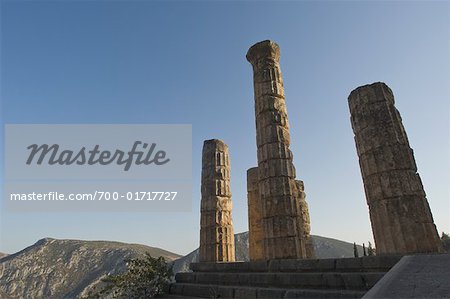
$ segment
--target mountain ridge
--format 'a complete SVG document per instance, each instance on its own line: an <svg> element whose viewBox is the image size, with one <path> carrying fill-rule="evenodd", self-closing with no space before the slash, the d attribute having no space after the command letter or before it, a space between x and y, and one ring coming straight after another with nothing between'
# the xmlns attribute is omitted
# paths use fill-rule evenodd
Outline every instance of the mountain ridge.
<svg viewBox="0 0 450 299"><path fill-rule="evenodd" d="M152 256L164 256L169 262L178 259L180 255L158 248L139 244L130 244L112 241L88 241L64 239L43 238L20 251L0 259L0 294L4 297L9 296L15 298L80 298L96 287L106 275L118 273L124 270L127 259L143 256L145 252L149 252Z"/></svg>

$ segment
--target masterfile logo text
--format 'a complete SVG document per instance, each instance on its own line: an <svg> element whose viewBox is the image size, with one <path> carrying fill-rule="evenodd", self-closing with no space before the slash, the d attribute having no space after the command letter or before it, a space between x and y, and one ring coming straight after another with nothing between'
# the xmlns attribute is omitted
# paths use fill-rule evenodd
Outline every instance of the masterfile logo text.
<svg viewBox="0 0 450 299"><path fill-rule="evenodd" d="M5 128L5 198L7 207L16 211L91 211L95 210L108 211L185 211L191 209L192 175L192 125L119 125L115 124L75 125L70 124L58 125L37 125L7 124ZM142 202L138 206L132 202Z"/></svg>
<svg viewBox="0 0 450 299"><path fill-rule="evenodd" d="M39 145L33 144L27 147L31 152L25 164L29 165L34 162L39 165L45 162L50 165L70 165L74 164L79 165L95 165L93 164L107 165L115 162L119 165L124 165L124 171L128 171L133 163L137 165L163 165L171 161L166 156L166 151L162 150L155 151L156 143L149 144L141 141L135 141L131 150L127 152L117 149L113 151L105 150L100 150L100 145L95 145L93 149L87 150L84 146L77 151L65 149L60 151L60 146L57 144L50 145L46 144ZM138 150L140 146L143 150ZM36 157L36 161L32 160Z"/></svg>

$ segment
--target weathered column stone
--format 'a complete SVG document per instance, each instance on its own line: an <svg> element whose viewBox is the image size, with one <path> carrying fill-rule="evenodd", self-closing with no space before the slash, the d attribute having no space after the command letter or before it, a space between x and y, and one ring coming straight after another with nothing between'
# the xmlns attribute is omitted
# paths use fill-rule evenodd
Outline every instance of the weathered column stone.
<svg viewBox="0 0 450 299"><path fill-rule="evenodd" d="M289 148L290 140L288 120L284 96L283 82L279 62L279 48L277 44L271 41L263 41L252 46L249 50L246 57L253 67L254 90L258 157L259 187L260 199L262 203L264 256L265 259L288 258L305 258L306 254L298 228L299 214L296 201L295 169L292 162L293 157Z"/></svg>
<svg viewBox="0 0 450 299"><path fill-rule="evenodd" d="M263 241L262 216L262 204L260 198L258 186L258 168L254 167L247 170L247 187L248 209L249 240L249 256L251 261L256 261L264 259L263 248L264 250Z"/></svg>
<svg viewBox="0 0 450 299"><path fill-rule="evenodd" d="M235 261L234 235L232 221L232 205L230 187L230 162L228 150L228 146L221 140L214 139L204 141L202 156L201 207L200 250L200 255L199 260L202 262L231 262Z"/></svg>
<svg viewBox="0 0 450 299"><path fill-rule="evenodd" d="M308 205L306 199L306 194L304 191L304 182L300 180L296 180L297 190L297 200L298 210L300 211L298 225L300 225L299 230L301 234L301 239L303 239L306 253L306 257L310 259L315 257L314 247L310 233L311 232L310 219Z"/></svg>
<svg viewBox="0 0 450 299"><path fill-rule="evenodd" d="M359 87L351 92L348 99L351 115L351 121L354 134L365 191L375 242L377 254L403 254L425 252L435 252L440 251L441 245L421 180L418 174L413 152L409 145L408 139L399 113L394 104L394 97L392 91L386 84L380 82Z"/></svg>

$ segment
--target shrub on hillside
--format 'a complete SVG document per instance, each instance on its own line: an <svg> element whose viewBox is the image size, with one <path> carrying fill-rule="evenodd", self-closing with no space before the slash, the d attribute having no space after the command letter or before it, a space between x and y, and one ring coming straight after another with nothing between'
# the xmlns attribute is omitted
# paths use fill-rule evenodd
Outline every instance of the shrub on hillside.
<svg viewBox="0 0 450 299"><path fill-rule="evenodd" d="M166 292L173 275L172 267L169 267L167 263L163 257L155 258L148 253L147 252L143 258L138 258L126 260L127 264L127 268L125 272L117 275L109 275L102 280L105 284L102 290L95 293L90 293L85 299L113 298L128 298L132 299L136 298L154 298L155 296Z"/></svg>

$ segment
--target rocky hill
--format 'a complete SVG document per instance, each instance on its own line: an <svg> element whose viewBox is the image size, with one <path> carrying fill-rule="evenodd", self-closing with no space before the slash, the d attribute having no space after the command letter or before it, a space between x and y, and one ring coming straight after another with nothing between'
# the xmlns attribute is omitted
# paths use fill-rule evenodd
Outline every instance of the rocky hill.
<svg viewBox="0 0 450 299"><path fill-rule="evenodd" d="M33 245L15 254L10 255L0 260L0 298L11 298L75 298L85 294L92 288L100 282L101 278L110 273L115 273L125 268L125 259L136 257L148 252L153 256L162 256L171 261L181 256L158 248L135 244L128 244L116 242L100 241L60 240L47 238L39 241Z"/></svg>

